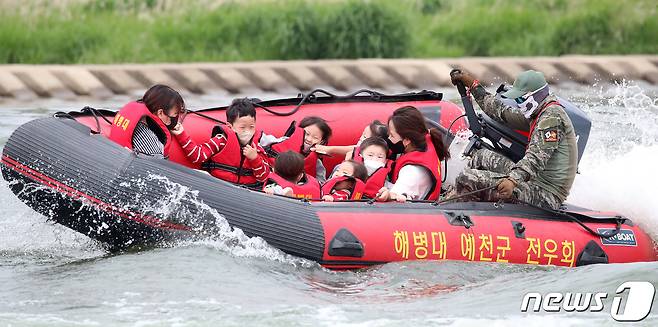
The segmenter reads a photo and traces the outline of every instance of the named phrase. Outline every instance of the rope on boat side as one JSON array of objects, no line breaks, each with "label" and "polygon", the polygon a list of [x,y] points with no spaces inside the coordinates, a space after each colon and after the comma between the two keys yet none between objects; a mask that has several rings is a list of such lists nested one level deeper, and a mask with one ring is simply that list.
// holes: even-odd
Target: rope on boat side
[{"label": "rope on boat side", "polygon": [[591,234],[595,236],[607,239],[611,238],[615,236],[620,233],[622,224],[625,219],[617,216],[615,229],[616,230],[602,233],[593,230],[576,217],[563,210],[555,210],[542,207],[535,205],[519,199],[514,199],[519,203],[550,213],[556,215],[567,218],[574,222],[578,224],[584,229]]},{"label": "rope on boat side", "polygon": [[482,192],[491,190],[492,189],[497,188],[497,185],[494,185],[487,187],[458,195],[445,199],[441,200],[437,200],[432,203],[432,205],[436,206],[456,200],[462,198]]}]

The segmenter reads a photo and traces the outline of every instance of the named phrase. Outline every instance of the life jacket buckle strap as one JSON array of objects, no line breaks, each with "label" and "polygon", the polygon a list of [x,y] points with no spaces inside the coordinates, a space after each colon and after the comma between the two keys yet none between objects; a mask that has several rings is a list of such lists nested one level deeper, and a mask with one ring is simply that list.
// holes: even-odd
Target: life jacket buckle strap
[{"label": "life jacket buckle strap", "polygon": [[214,162],[207,162],[202,164],[202,168],[209,170],[215,169],[222,170],[237,174],[241,176],[253,176],[253,171],[250,169],[244,169],[246,168],[239,169],[239,168],[227,165]]}]

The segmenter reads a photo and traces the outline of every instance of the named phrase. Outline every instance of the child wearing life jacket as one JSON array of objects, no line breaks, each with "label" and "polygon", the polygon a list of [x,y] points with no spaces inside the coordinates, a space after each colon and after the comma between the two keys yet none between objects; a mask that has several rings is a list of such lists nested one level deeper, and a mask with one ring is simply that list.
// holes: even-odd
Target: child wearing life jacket
[{"label": "child wearing life jacket", "polygon": [[313,151],[316,146],[326,144],[331,136],[332,130],[323,118],[313,116],[309,116],[302,119],[296,128],[293,124],[284,137],[276,140],[272,144],[272,140],[265,140],[261,138],[260,144],[264,146],[270,156],[270,163],[273,163],[278,154],[291,150],[302,154],[305,158],[305,165],[304,170],[308,175],[313,176],[322,184],[326,179],[326,170],[316,151]]},{"label": "child wearing life jacket", "polygon": [[304,157],[299,153],[292,151],[286,151],[277,157],[274,167],[274,172],[270,173],[268,179],[263,188],[263,191],[268,194],[275,194],[298,198],[316,199],[320,198],[320,184],[316,179],[304,173]]},{"label": "child wearing life jacket", "polygon": [[392,161],[387,159],[388,153],[388,145],[386,141],[379,137],[371,137],[362,141],[360,145],[356,150],[357,156],[355,160],[363,162],[368,174],[368,178],[365,185],[364,196],[368,198],[375,198],[379,190],[385,186],[392,165]]},{"label": "child wearing life jacket", "polygon": [[224,126],[219,125],[214,128],[212,137],[206,143],[198,144],[186,133],[182,125],[178,124],[172,131],[187,157],[194,163],[203,163],[202,167],[207,170],[215,177],[237,184],[260,189],[270,173],[270,164],[264,149],[253,139],[256,132],[256,111],[252,102],[248,99],[235,99],[226,110],[228,125]]},{"label": "child wearing life jacket", "polygon": [[387,125],[378,120],[375,120],[365,127],[355,145],[316,145],[314,149],[316,152],[334,155],[344,155],[346,160],[358,158],[358,149],[361,143],[367,138],[376,136],[385,139],[388,137],[388,129]]},{"label": "child wearing life jacket", "polygon": [[368,171],[368,176],[370,176],[380,168],[385,167],[387,163],[388,149],[388,144],[383,138],[377,137],[370,137],[363,140],[357,150],[355,160],[362,162]]},{"label": "child wearing life jacket", "polygon": [[342,162],[334,172],[329,180],[323,185],[322,189],[323,195],[322,200],[331,202],[333,201],[356,200],[360,199],[363,194],[363,189],[366,187],[364,182],[367,178],[367,171],[364,165],[354,160],[347,160]]}]

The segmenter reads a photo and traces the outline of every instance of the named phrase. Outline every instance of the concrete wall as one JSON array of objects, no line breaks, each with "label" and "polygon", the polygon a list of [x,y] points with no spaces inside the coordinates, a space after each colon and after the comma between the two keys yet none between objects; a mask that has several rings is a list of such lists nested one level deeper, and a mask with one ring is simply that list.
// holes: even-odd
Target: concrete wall
[{"label": "concrete wall", "polygon": [[137,64],[107,65],[0,65],[0,97],[8,97],[16,100],[53,97],[67,99],[82,96],[104,98],[119,94],[135,94],[143,91],[152,84],[161,83],[169,85],[186,93],[200,94],[216,92],[241,93],[305,91],[320,87],[327,87],[343,91],[351,91],[358,88],[397,89],[403,88],[416,89],[432,88],[450,85],[449,73],[452,68],[460,68],[472,72],[482,83],[511,82],[516,74],[529,68],[544,72],[549,82],[554,84],[569,81],[588,84],[623,80],[643,80],[652,84],[658,84],[658,55],[635,55],[631,56],[573,56],[551,57],[476,58],[422,59],[375,59],[307,61],[277,61],[241,63]]}]

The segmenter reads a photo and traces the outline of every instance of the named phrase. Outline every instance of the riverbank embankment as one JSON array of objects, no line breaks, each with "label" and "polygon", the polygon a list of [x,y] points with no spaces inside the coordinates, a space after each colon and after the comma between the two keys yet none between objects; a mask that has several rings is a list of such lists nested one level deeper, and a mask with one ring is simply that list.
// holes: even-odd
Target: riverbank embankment
[{"label": "riverbank embankment", "polygon": [[233,94],[255,92],[281,92],[306,91],[321,87],[344,91],[351,91],[365,87],[385,90],[416,89],[431,89],[450,85],[449,74],[451,69],[458,68],[470,71],[484,83],[491,84],[503,82],[511,83],[516,75],[523,70],[532,69],[543,72],[551,84],[570,82],[587,84],[628,80],[642,80],[654,85],[658,85],[658,55],[631,55],[627,56],[591,56],[472,58],[419,59],[369,59],[347,60],[281,61],[214,63],[89,65],[0,65],[0,96],[20,100],[27,100],[39,98],[57,98],[70,99],[79,96],[88,96],[101,99],[119,94],[137,94],[153,84],[162,83],[192,94],[204,94],[218,92]]}]

